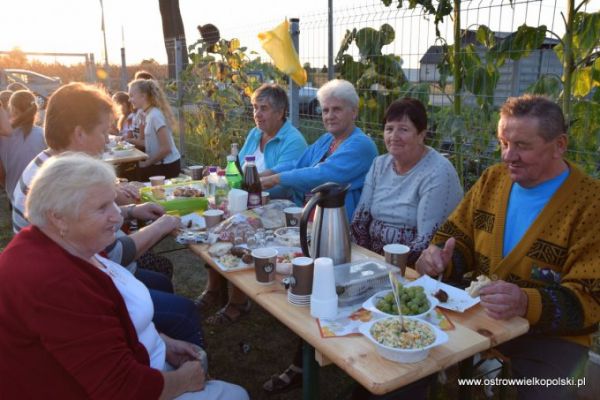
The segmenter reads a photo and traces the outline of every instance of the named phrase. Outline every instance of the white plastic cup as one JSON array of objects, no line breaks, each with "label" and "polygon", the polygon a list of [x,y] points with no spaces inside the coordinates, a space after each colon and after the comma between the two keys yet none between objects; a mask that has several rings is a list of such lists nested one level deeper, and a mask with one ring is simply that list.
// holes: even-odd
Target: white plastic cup
[{"label": "white plastic cup", "polygon": [[310,312],[312,317],[322,319],[335,319],[337,315],[338,299],[337,295],[331,299],[323,300],[317,299],[311,294],[310,307]]},{"label": "white plastic cup", "polygon": [[229,191],[228,196],[228,206],[230,214],[240,213],[246,210],[247,208],[248,192],[243,190],[234,188]]},{"label": "white plastic cup", "polygon": [[338,297],[335,288],[335,279],[332,259],[327,257],[319,257],[314,262],[314,271],[310,311],[312,317],[323,319],[331,319],[336,317],[337,313]]}]

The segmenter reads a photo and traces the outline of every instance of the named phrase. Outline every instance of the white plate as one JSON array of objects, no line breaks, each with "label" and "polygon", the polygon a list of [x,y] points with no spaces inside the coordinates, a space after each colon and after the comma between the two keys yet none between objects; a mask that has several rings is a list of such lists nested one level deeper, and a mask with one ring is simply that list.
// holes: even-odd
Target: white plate
[{"label": "white plate", "polygon": [[426,294],[433,296],[438,288],[444,290],[448,295],[448,301],[444,303],[443,302],[439,302],[438,306],[445,309],[459,312],[463,312],[480,302],[480,297],[472,298],[467,292],[463,290],[441,282],[438,284],[437,280],[425,275],[406,285],[409,287],[415,285],[423,286],[425,290]]},{"label": "white plate", "polygon": [[[180,221],[182,230],[201,230],[206,228],[206,225],[204,217],[194,212],[181,217]],[[190,228],[188,228],[188,225],[191,220],[192,224]]]},{"label": "white plate", "polygon": [[[362,307],[373,312],[392,317],[397,316],[397,315],[387,313],[378,309],[376,305],[379,300],[389,293],[391,293],[391,289],[386,289],[375,294],[368,299],[363,303]],[[427,291],[424,287],[424,289],[427,295],[427,298],[430,304],[428,310],[421,314],[413,315],[407,315],[407,316],[424,319],[438,304],[440,302],[435,298],[427,293]],[[407,283],[406,287],[414,286],[416,285],[408,285]]]},{"label": "white plate", "polygon": [[[220,262],[219,258],[213,257],[213,260],[219,268],[223,271],[235,271],[239,270],[250,269],[254,267],[253,263],[249,264],[245,264],[240,260],[238,266],[234,267],[227,267]],[[276,249],[279,255],[284,254],[295,252],[302,252],[301,248],[297,247],[290,247],[274,246],[270,247]],[[242,244],[241,247],[248,247],[244,244]]]}]

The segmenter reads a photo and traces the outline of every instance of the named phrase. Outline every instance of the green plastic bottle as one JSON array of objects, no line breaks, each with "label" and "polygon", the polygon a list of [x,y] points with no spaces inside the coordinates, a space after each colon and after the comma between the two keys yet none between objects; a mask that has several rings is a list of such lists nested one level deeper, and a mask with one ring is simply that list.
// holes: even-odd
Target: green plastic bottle
[{"label": "green plastic bottle", "polygon": [[227,157],[226,178],[230,188],[232,189],[234,188],[241,189],[242,181],[242,176],[236,165],[235,161],[235,157],[232,155],[227,156]]}]

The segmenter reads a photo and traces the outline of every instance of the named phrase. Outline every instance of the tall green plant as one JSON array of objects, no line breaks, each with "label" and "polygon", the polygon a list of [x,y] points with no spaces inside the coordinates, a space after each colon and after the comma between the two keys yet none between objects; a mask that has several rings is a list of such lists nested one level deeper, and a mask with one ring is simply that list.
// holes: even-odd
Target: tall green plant
[{"label": "tall green plant", "polygon": [[241,47],[238,39],[226,40],[222,39],[215,44],[208,44],[200,40],[189,47],[189,57],[191,62],[183,73],[181,82],[184,87],[184,103],[181,107],[185,110],[188,136],[186,140],[191,142],[189,158],[210,165],[220,165],[224,163],[225,157],[229,152],[231,143],[235,142],[242,143],[248,130],[253,126],[250,98],[253,92],[262,84],[263,80],[282,81],[282,76],[268,63],[263,63],[260,58],[250,59],[249,55],[256,54],[252,52],[248,53],[246,47]]},{"label": "tall green plant", "polygon": [[569,124],[569,130],[571,138],[570,147],[574,154],[574,160],[585,167],[591,173],[597,174],[596,154],[600,140],[600,12],[588,13],[581,11],[590,0],[583,0],[576,5],[575,0],[567,0],[567,15],[562,17],[565,25],[565,34],[561,37],[556,36],[560,43],[553,48],[562,64],[563,70],[562,76],[544,75],[528,89],[529,92],[549,95],[561,102],[564,114]]},{"label": "tall green plant", "polygon": [[[399,93],[406,89],[406,78],[402,69],[402,57],[392,54],[382,54],[383,46],[392,43],[395,37],[394,29],[389,24],[384,24],[377,30],[369,27],[360,29],[347,30],[336,58],[336,68],[339,72],[341,77],[353,83],[356,88],[360,98],[359,109],[360,120],[366,124],[380,125],[385,110],[390,103],[399,96]],[[348,51],[353,42],[357,47],[360,56],[357,61]]]},{"label": "tall green plant", "polygon": [[[378,30],[367,28],[348,30],[344,37],[336,58],[336,69],[340,72],[340,76],[354,84],[359,95],[359,115],[361,122],[367,125],[379,127],[383,118],[384,111],[392,101],[404,97],[412,97],[417,98],[427,105],[429,101],[430,86],[426,83],[416,84],[408,82],[402,68],[402,57],[392,54],[382,54],[382,47],[394,41],[395,33],[391,25],[385,24]],[[358,60],[348,53],[350,47],[353,43],[357,46],[360,56]]]}]

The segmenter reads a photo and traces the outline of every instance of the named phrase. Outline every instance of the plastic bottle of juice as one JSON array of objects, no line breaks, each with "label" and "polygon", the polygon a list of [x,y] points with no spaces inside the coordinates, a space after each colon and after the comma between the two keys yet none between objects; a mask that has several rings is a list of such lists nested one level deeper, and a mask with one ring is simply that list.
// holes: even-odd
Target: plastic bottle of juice
[{"label": "plastic bottle of juice", "polygon": [[262,188],[259,176],[255,162],[255,156],[245,156],[244,177],[242,185],[242,189],[248,192],[248,197],[247,208],[252,209],[261,206],[261,202]]},{"label": "plastic bottle of juice", "polygon": [[215,194],[216,185],[218,180],[217,171],[218,168],[215,166],[210,166],[209,169],[209,174],[207,178],[207,184],[208,196],[214,196]]},{"label": "plastic bottle of juice", "polygon": [[226,174],[226,178],[230,188],[235,188],[240,189],[242,185],[242,176],[235,163],[235,158],[232,154],[227,157],[227,165],[225,173]]},{"label": "plastic bottle of juice", "polygon": [[238,143],[232,143],[231,146],[231,155],[234,157],[234,161],[239,173],[242,178],[243,176],[243,170],[240,164],[239,157],[238,153],[239,155]]},{"label": "plastic bottle of juice", "polygon": [[215,194],[215,204],[218,209],[222,209],[223,211],[227,211],[228,195],[230,189],[228,182],[226,178],[226,173],[223,169],[218,172],[218,180],[216,185]]}]

